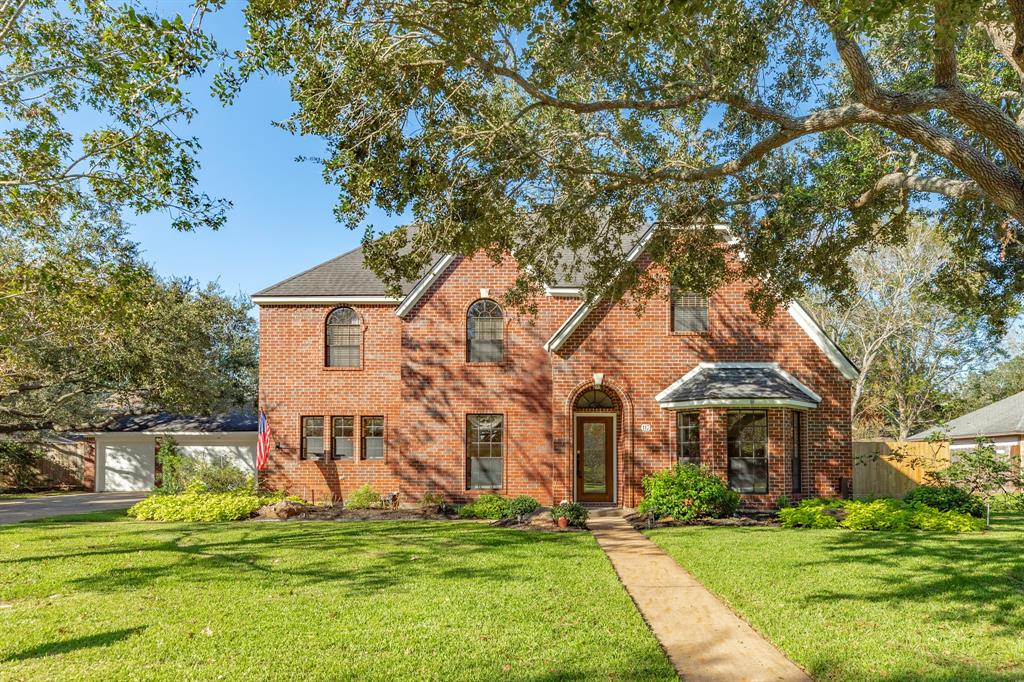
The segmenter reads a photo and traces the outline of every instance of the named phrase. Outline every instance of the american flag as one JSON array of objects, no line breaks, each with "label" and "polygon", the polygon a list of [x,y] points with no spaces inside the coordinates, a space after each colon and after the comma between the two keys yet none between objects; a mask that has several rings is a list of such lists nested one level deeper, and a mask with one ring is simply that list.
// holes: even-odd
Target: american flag
[{"label": "american flag", "polygon": [[265,412],[260,411],[258,425],[258,436],[256,465],[258,471],[263,471],[266,467],[270,449],[271,434]]}]

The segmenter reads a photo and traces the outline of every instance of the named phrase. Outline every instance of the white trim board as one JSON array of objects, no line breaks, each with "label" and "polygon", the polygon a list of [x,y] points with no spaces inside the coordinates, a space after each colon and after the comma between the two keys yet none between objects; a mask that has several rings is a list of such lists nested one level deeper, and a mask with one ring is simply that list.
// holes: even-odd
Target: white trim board
[{"label": "white trim board", "polygon": [[745,398],[731,399],[711,399],[660,403],[663,409],[676,411],[687,409],[718,407],[740,408],[747,407],[755,408],[778,407],[784,407],[809,410],[817,407],[816,403],[802,401],[790,399],[749,399]]},{"label": "white trim board", "polygon": [[404,318],[446,269],[455,258],[455,255],[444,255],[434,265],[419,281],[404,299],[395,311],[397,316]]},{"label": "white trim board", "polygon": [[272,305],[312,305],[335,304],[394,304],[399,303],[404,299],[400,297],[378,296],[252,296],[250,300],[253,304],[261,306]]}]

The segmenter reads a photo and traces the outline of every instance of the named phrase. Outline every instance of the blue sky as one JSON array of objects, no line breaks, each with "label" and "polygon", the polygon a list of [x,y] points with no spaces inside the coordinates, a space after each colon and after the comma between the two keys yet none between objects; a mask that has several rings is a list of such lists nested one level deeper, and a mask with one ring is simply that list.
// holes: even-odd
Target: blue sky
[{"label": "blue sky", "polygon": [[[323,147],[317,139],[296,137],[271,125],[271,121],[285,119],[294,109],[285,80],[275,78],[251,82],[232,107],[225,107],[209,95],[209,79],[195,84],[193,99],[199,113],[181,133],[197,137],[202,145],[200,187],[205,193],[233,201],[226,225],[217,231],[176,232],[162,213],[134,217],[131,235],[160,275],[190,276],[203,282],[218,281],[228,294],[251,293],[358,245],[363,232],[348,230],[336,222],[332,213],[337,190],[325,183],[315,162],[295,162],[295,156],[319,153]],[[233,49],[243,46],[245,33],[242,14],[243,1],[229,0],[227,6],[205,24],[222,46]],[[373,212],[367,220],[379,229],[401,221]],[[168,14],[182,10],[182,3],[163,1],[152,3],[159,10]]]}]

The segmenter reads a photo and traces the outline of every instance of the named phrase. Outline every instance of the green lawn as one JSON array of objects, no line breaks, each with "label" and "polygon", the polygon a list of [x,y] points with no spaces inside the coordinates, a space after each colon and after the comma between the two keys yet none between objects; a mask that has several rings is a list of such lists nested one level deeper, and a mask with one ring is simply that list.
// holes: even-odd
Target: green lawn
[{"label": "green lawn", "polygon": [[903,681],[1024,680],[1024,516],[1000,515],[989,532],[958,535],[721,527],[692,527],[657,529],[648,533],[651,538],[818,680],[899,680]]},{"label": "green lawn", "polygon": [[0,679],[285,679],[476,680],[675,679],[672,668],[619,583],[607,559],[588,533],[552,534],[516,531],[463,522],[156,524],[125,520],[122,512],[101,512],[93,522],[45,521],[0,527]]}]

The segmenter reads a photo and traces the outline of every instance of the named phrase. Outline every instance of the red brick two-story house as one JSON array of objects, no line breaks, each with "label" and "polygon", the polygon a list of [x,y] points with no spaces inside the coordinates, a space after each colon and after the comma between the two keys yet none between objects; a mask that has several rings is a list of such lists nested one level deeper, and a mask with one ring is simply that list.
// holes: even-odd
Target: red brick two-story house
[{"label": "red brick two-story house", "polygon": [[[648,303],[640,317],[629,304],[581,301],[578,281],[553,283],[534,315],[518,315],[502,306],[503,296],[517,276],[513,257],[496,264],[485,256],[440,258],[419,280],[403,285],[401,297],[389,297],[384,283],[364,267],[361,249],[353,250],[253,295],[260,310],[260,406],[268,416],[274,442],[263,479],[268,485],[313,499],[342,498],[366,482],[409,503],[432,491],[458,503],[483,492],[531,495],[547,505],[565,499],[635,506],[642,496],[641,478],[678,462],[698,462],[727,479],[750,507],[772,507],[777,499],[839,494],[852,475],[850,385],[857,369],[798,303],[782,310],[765,326],[749,308],[742,283],[730,284],[706,298],[666,289]],[[628,255],[642,266],[644,239]]]}]

